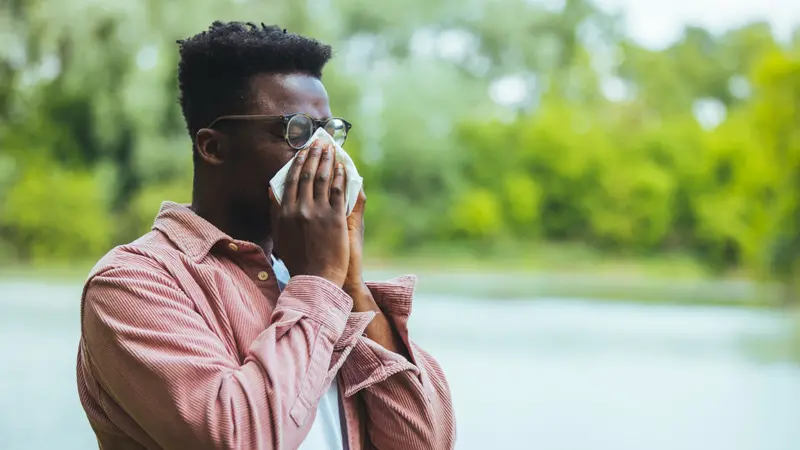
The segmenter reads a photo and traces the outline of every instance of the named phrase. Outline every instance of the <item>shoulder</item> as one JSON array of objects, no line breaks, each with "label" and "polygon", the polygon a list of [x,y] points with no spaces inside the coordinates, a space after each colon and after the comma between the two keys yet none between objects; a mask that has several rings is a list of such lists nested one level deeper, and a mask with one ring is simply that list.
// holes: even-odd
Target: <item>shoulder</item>
[{"label": "shoulder", "polygon": [[139,302],[157,295],[163,299],[179,300],[183,298],[179,281],[175,275],[174,266],[179,265],[182,254],[160,231],[152,231],[133,242],[116,247],[103,256],[90,272],[84,284],[81,302],[82,310],[92,308],[109,301],[117,303],[134,299]]},{"label": "shoulder", "polygon": [[171,261],[179,259],[181,255],[180,250],[161,232],[154,230],[144,235],[131,243],[118,246],[112,249],[97,262],[90,272],[86,281],[87,285],[98,276],[107,275],[123,269],[128,271],[169,272],[167,268]]}]

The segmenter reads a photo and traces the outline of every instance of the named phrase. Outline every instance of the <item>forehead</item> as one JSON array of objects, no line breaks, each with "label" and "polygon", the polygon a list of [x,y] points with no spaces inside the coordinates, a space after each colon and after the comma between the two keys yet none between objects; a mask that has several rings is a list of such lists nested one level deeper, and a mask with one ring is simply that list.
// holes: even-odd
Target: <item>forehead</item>
[{"label": "forehead", "polygon": [[257,75],[251,79],[251,93],[253,97],[255,110],[252,114],[281,115],[302,112],[319,119],[332,117],[327,93],[321,81],[315,77],[306,74],[294,73],[292,74],[271,74]]}]

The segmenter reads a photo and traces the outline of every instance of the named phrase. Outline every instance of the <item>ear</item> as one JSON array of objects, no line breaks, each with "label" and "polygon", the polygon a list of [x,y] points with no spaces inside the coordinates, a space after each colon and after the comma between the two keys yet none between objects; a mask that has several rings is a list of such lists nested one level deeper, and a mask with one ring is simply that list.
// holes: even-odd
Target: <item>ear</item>
[{"label": "ear", "polygon": [[197,132],[195,140],[196,150],[198,154],[198,158],[211,165],[218,166],[224,163],[228,156],[229,152],[229,141],[225,135],[214,129],[203,128]]}]

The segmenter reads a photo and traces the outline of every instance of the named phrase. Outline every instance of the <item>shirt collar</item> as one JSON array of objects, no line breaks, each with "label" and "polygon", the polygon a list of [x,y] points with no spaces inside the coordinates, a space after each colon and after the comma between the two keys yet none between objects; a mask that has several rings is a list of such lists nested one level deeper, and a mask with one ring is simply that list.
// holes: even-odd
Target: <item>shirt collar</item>
[{"label": "shirt collar", "polygon": [[152,228],[165,234],[182,252],[191,257],[197,262],[207,255],[216,244],[221,241],[234,242],[232,238],[198,215],[186,205],[165,201],[162,205]]}]

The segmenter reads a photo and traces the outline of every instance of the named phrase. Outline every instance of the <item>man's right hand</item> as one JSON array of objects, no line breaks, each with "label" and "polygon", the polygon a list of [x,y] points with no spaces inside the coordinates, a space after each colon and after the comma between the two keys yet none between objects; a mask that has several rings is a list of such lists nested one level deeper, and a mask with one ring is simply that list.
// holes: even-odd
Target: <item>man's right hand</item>
[{"label": "man's right hand", "polygon": [[285,264],[291,275],[312,275],[322,277],[342,288],[346,276],[349,262],[349,249],[346,217],[345,176],[343,167],[338,163],[334,169],[335,153],[333,146],[314,143],[311,148],[298,153],[286,178],[282,200],[279,207],[273,198],[272,220],[273,240],[275,251]]}]

